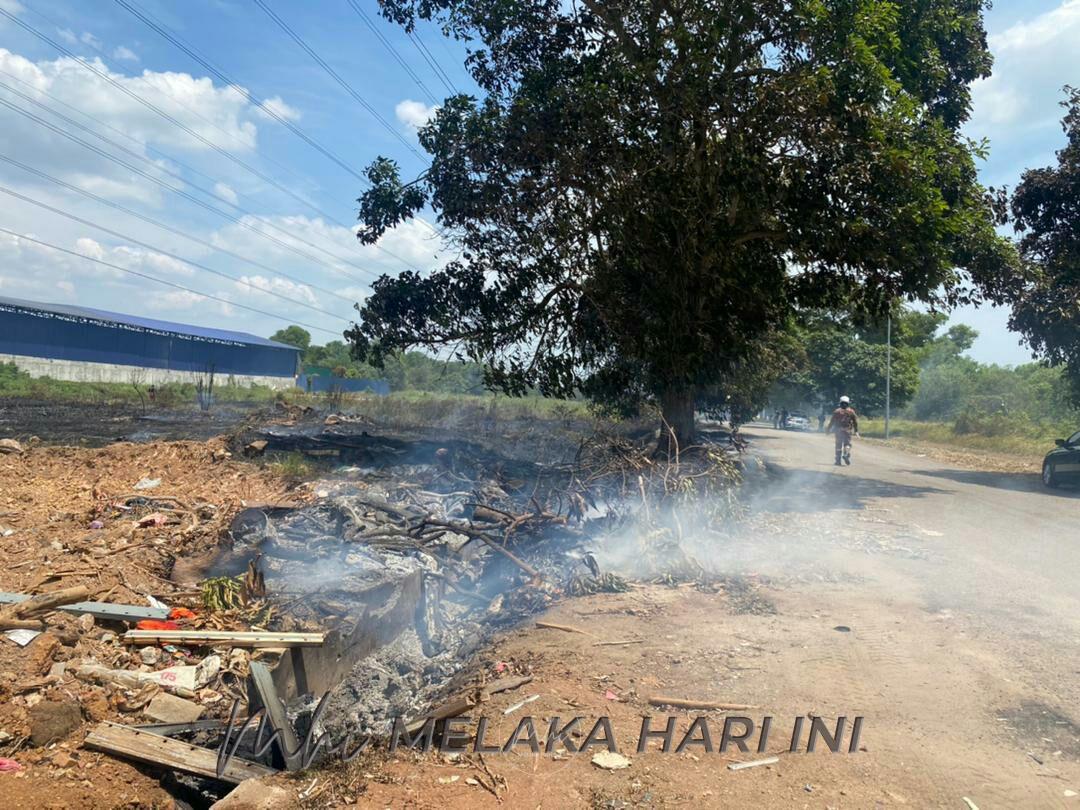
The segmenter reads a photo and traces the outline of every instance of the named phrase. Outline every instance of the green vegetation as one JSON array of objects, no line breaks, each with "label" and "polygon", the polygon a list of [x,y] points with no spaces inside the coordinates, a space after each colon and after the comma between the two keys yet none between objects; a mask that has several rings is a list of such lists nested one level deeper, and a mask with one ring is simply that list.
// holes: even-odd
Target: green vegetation
[{"label": "green vegetation", "polygon": [[[1080,424],[1063,423],[1058,428],[1048,424],[999,420],[992,420],[973,425],[965,419],[952,423],[914,421],[906,419],[895,419],[890,426],[891,438],[947,447],[1019,456],[1037,460],[1054,447],[1054,439],[1067,437],[1077,430]],[[878,418],[864,421],[859,425],[863,437],[884,439],[884,421]]]},{"label": "green vegetation", "polygon": [[[0,363],[0,398],[8,397],[67,403],[141,406],[146,398],[148,385],[140,381],[137,388],[131,383],[104,383],[61,381],[48,378],[34,378],[26,372],[20,371],[14,363]],[[237,402],[269,402],[282,397],[282,393],[265,386],[243,386],[232,384],[226,379],[216,381],[213,392],[216,403]],[[156,405],[160,407],[173,407],[196,402],[196,385],[192,383],[170,383],[156,386]]]}]

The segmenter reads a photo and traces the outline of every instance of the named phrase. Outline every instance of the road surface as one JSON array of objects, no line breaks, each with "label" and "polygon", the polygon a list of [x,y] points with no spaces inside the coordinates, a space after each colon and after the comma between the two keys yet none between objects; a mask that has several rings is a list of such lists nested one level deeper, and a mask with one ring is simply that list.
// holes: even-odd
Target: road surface
[{"label": "road surface", "polygon": [[980,808],[1079,806],[1080,774],[1080,491],[1043,489],[1036,475],[1002,474],[956,468],[918,455],[856,440],[853,467],[835,468],[831,437],[758,428],[746,433],[770,464],[753,500],[755,543],[742,542],[723,563],[777,577],[777,606],[799,651],[779,650],[767,672],[789,682],[779,687],[810,701],[826,716],[841,710],[866,716],[867,778],[881,780],[883,803],[961,807],[965,796]]}]

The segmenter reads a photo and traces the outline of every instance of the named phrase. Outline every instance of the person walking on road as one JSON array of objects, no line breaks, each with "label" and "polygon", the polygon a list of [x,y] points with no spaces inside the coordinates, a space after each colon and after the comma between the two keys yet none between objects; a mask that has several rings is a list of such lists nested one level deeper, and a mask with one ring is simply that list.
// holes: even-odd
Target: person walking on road
[{"label": "person walking on road", "polygon": [[826,432],[832,432],[835,436],[835,465],[851,464],[852,435],[858,436],[858,420],[856,412],[851,406],[849,397],[841,396],[838,408],[832,414]]}]

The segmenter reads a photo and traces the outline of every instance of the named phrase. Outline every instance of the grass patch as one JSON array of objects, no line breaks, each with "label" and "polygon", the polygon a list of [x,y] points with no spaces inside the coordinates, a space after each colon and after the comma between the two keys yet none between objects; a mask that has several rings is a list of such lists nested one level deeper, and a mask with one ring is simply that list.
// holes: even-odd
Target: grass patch
[{"label": "grass patch", "polygon": [[314,463],[297,450],[287,453],[281,454],[267,465],[273,473],[291,482],[299,482],[307,480],[313,477],[316,468]]},{"label": "grass patch", "polygon": [[[1007,417],[995,417],[985,420],[971,420],[962,417],[955,422],[924,422],[895,419],[891,421],[891,438],[955,448],[1030,458],[1040,458],[1053,448],[1055,439],[1070,436],[1079,426],[1075,426],[1033,423],[1023,419],[1011,420]],[[867,438],[884,439],[884,421],[880,419],[862,419],[860,423],[860,433]]]}]

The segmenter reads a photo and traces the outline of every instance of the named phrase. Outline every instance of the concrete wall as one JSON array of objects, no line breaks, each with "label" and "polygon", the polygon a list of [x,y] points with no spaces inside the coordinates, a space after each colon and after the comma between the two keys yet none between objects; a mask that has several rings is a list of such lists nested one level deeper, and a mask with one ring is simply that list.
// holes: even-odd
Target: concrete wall
[{"label": "concrete wall", "polygon": [[[15,363],[18,368],[34,377],[49,377],[53,379],[80,382],[132,383],[134,373],[139,374],[143,385],[159,385],[171,382],[195,382],[201,375],[191,372],[117,364],[63,360],[7,354],[0,354],[0,363]],[[257,384],[280,390],[295,387],[295,377],[279,377],[244,375],[233,375],[232,380],[239,385]],[[215,378],[215,385],[224,385],[229,380],[228,375],[217,374]]]}]

